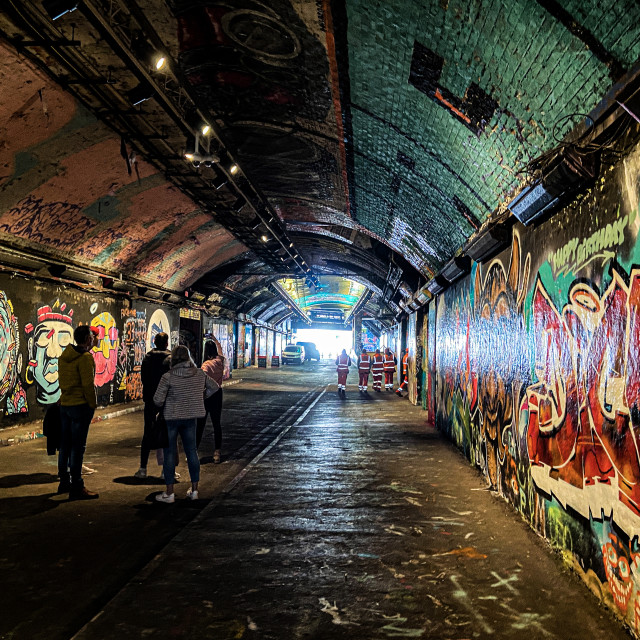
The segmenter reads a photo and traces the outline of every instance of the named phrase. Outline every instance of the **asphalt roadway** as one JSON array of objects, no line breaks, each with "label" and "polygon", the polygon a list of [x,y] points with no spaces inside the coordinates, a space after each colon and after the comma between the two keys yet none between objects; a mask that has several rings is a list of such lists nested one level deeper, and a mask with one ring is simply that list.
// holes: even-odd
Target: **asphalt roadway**
[{"label": "asphalt roadway", "polygon": [[3,577],[0,636],[3,640],[171,638],[285,640],[296,639],[447,638],[462,640],[473,638],[615,639],[630,637],[561,560],[500,498],[489,492],[483,479],[454,448],[426,424],[426,413],[390,392],[359,394],[355,370],[350,373],[345,399],[336,394],[335,366],[316,362],[276,369],[237,371],[224,392],[222,465],[212,464],[212,434],[208,429],[203,442],[200,500],[183,499],[189,485],[184,460],[173,506],[156,503],[153,497],[163,489],[158,466],[148,480],[136,480],[143,413],[135,412],[98,422],[91,427],[85,462],[97,472],[86,477],[87,488],[101,493],[98,501],[74,502],[57,495],[56,460],[47,456],[44,438],[0,448],[0,570]]}]

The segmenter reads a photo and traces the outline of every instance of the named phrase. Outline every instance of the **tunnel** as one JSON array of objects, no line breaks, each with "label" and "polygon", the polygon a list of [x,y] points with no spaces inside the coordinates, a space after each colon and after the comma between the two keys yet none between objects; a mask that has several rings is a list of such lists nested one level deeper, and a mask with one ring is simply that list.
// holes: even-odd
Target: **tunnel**
[{"label": "tunnel", "polygon": [[[0,638],[384,638],[640,637],[640,4],[599,0],[5,0],[0,7],[0,380],[0,507],[7,610],[0,621]],[[207,428],[201,454],[205,491],[189,506],[151,504],[164,483],[135,479],[143,420],[143,360],[163,332],[201,367],[206,343],[215,339],[224,358],[223,453]],[[83,324],[93,328],[96,408],[85,455],[87,482],[100,488],[99,501],[68,503],[56,495],[55,450],[48,455],[44,419],[60,404],[59,360]],[[391,362],[391,384],[357,377],[364,354],[366,372],[377,351]],[[342,346],[350,367],[344,388],[338,376]],[[344,341],[316,352],[322,332]],[[180,461],[179,503],[183,504],[187,465]],[[179,582],[174,610],[169,595]]]}]

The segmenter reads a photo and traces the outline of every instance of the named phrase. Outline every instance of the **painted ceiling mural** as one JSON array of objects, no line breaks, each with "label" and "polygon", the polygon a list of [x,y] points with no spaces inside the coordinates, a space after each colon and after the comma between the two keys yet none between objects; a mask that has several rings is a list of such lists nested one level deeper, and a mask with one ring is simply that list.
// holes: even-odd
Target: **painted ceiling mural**
[{"label": "painted ceiling mural", "polygon": [[150,164],[126,151],[133,170],[129,174],[119,138],[61,89],[7,48],[0,46],[3,63],[0,67],[0,111],[9,116],[3,119],[0,152],[0,238],[14,246],[37,252],[43,250],[53,257],[63,260],[68,259],[101,272],[123,274],[147,283],[177,290],[187,287],[201,274],[247,250],[242,244],[170,183]]},{"label": "painted ceiling mural", "polygon": [[355,305],[367,289],[363,284],[341,277],[330,277],[322,276],[317,286],[310,286],[297,279],[284,279],[279,281],[280,285],[302,310],[306,311],[313,307],[322,306],[327,309],[340,309],[348,311],[351,307]]}]

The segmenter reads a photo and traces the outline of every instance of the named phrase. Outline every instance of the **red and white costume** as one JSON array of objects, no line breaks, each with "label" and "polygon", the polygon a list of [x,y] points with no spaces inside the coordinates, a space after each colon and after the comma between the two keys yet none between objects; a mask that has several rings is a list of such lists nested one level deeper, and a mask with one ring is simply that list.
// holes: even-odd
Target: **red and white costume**
[{"label": "red and white costume", "polygon": [[391,352],[387,350],[384,356],[384,367],[385,379],[385,389],[389,391],[389,390],[393,390],[393,375],[395,371],[396,367],[396,362],[395,358]]},{"label": "red and white costume", "polygon": [[338,378],[338,391],[346,392],[346,382],[349,369],[351,362],[350,357],[346,353],[342,353],[336,358],[336,362]]},{"label": "red and white costume", "polygon": [[369,374],[371,367],[371,358],[367,353],[362,352],[359,357],[358,361],[359,383],[359,391],[366,391],[368,386],[368,380]]},{"label": "red and white costume", "polygon": [[382,355],[377,350],[372,359],[372,363],[373,387],[374,391],[380,392],[381,390],[382,375],[384,370],[384,360]]}]

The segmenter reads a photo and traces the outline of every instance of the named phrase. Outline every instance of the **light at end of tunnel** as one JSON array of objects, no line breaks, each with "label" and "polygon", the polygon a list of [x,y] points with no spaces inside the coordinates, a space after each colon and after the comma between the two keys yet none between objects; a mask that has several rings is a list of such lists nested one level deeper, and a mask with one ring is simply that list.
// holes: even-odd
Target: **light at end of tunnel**
[{"label": "light at end of tunnel", "polygon": [[239,168],[237,164],[233,164],[230,168],[229,171],[232,175],[236,174],[238,172]]},{"label": "light at end of tunnel", "polygon": [[155,69],[159,71],[160,70],[164,68],[166,64],[166,57],[161,55],[160,55],[156,58],[155,65]]},{"label": "light at end of tunnel", "polygon": [[201,128],[202,135],[206,136],[211,130],[211,129],[210,125],[206,124]]}]

